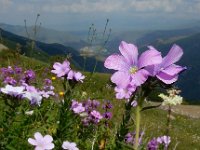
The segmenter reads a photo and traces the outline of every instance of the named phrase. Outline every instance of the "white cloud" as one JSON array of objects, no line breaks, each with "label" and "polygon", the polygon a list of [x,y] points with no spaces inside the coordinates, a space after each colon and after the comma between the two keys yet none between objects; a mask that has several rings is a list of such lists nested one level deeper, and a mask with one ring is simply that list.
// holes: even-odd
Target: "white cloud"
[{"label": "white cloud", "polygon": [[67,3],[48,4],[47,4],[43,6],[43,11],[50,12],[61,13],[65,12],[76,13],[83,13],[100,12],[105,12],[107,13],[115,11],[121,11],[119,10],[124,8],[122,6],[123,2],[122,1],[110,0],[104,0],[92,2],[88,0],[80,0],[79,2]]},{"label": "white cloud", "polygon": [[4,11],[3,12],[8,10],[10,7],[11,5],[12,7],[13,2],[10,0],[0,0],[0,4],[1,8],[0,11]]},{"label": "white cloud", "polygon": [[[55,13],[78,13],[82,14],[91,13],[113,13],[117,12],[120,13],[129,12],[138,14],[142,12],[153,13],[157,12],[162,13],[168,13],[177,12],[182,13],[191,12],[195,12],[199,11],[199,5],[198,7],[199,2],[195,0],[187,1],[189,0],[41,0],[26,0],[28,1],[22,0],[18,0],[20,1],[14,1],[17,9],[19,11],[25,12],[28,11],[34,12],[39,10],[40,12]],[[0,0],[0,5],[1,3],[3,7],[6,7],[13,3],[11,0]]]},{"label": "white cloud", "polygon": [[160,0],[162,1],[154,0],[143,0],[137,1],[139,0],[133,0],[130,5],[133,8],[137,11],[140,12],[150,12],[148,11],[155,12],[159,11],[162,12],[171,12],[176,11],[180,4],[181,4],[182,0]]}]

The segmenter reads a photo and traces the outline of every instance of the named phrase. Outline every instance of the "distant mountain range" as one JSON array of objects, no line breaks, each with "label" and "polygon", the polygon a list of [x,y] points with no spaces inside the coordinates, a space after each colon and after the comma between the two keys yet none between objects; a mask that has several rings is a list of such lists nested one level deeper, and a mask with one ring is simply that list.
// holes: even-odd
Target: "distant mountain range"
[{"label": "distant mountain range", "polygon": [[[38,41],[36,41],[36,49],[34,52],[34,58],[39,59],[45,61],[51,56],[59,55],[64,56],[70,55],[72,56],[72,60],[77,67],[80,68],[85,68],[86,71],[93,71],[96,61],[96,59],[92,57],[87,57],[85,65],[84,63],[85,61],[83,56],[81,56],[80,52],[75,49],[71,47],[62,45],[57,43],[49,44]],[[27,44],[30,42],[30,39],[20,36],[4,30],[0,28],[0,34],[2,38],[3,42],[3,44],[7,46],[9,48],[15,50],[17,44],[20,44],[22,52],[26,52],[30,50]],[[103,67],[103,63],[102,61],[98,61],[96,69],[96,71],[101,72],[105,72],[105,68]]]},{"label": "distant mountain range", "polygon": [[165,43],[169,42],[168,43],[181,39],[182,39],[195,34],[198,33],[200,33],[200,27],[193,27],[191,28],[180,29],[168,30],[159,30],[150,32],[139,38],[135,41],[137,45],[141,47],[141,46],[148,45],[153,42],[158,41],[160,41]]},{"label": "distant mountain range", "polygon": [[[79,32],[74,32],[60,31],[52,29],[45,28],[41,26],[42,27],[37,26],[37,32],[35,40],[46,43],[50,44],[54,43],[58,43],[67,46],[73,46],[74,48],[79,49],[84,46],[86,46],[86,42],[83,41],[83,32],[82,34]],[[8,31],[17,35],[22,36],[28,38],[28,37],[25,26],[15,25],[11,25],[3,23],[0,23],[0,28],[1,28],[6,31]],[[30,38],[34,37],[34,33],[33,31],[34,27],[32,26],[28,26],[27,29],[29,35],[29,39]]]},{"label": "distant mountain range", "polygon": [[[178,64],[185,66],[188,68],[180,77],[180,79],[177,84],[183,92],[182,93],[185,98],[189,100],[192,100],[200,102],[200,68],[200,27],[189,27],[191,28],[172,30],[144,31],[140,31],[136,32],[132,31],[128,31],[120,34],[120,32],[112,34],[110,39],[106,47],[108,51],[107,55],[118,52],[118,48],[120,41],[124,40],[128,42],[135,43],[139,48],[140,52],[141,52],[147,49],[146,45],[152,45],[156,48],[163,53],[163,57],[168,52],[171,46],[175,43],[179,45],[183,48],[184,52],[183,58],[181,60]],[[84,65],[84,57],[81,56],[80,51],[77,47],[83,47],[87,45],[84,40],[81,39],[85,33],[77,32],[74,36],[70,36],[63,41],[65,45],[53,43],[49,44],[42,42],[37,41],[37,46],[40,51],[46,55],[55,55],[59,54],[61,55],[72,54],[72,58],[75,63],[82,69]],[[3,38],[9,40],[12,46],[12,42],[19,43],[22,45],[26,45],[26,44],[29,39],[11,33],[3,30],[2,34]],[[95,61],[94,57],[91,57],[86,60],[86,67],[85,67],[87,71],[91,71],[94,67]],[[98,72],[109,72],[103,65],[103,58],[98,62],[97,69]],[[73,43],[72,45],[66,46],[69,42]],[[42,36],[47,36],[47,34],[46,34]],[[43,39],[48,39],[48,37],[47,37]],[[75,37],[74,39],[70,37]],[[81,35],[80,37],[77,35]]]}]

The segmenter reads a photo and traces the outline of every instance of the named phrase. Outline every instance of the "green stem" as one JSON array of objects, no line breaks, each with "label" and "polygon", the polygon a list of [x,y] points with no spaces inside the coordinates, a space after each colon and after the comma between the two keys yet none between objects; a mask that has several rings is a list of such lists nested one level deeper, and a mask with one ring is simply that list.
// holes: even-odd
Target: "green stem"
[{"label": "green stem", "polygon": [[95,73],[98,61],[96,60],[98,59],[95,59],[95,63],[92,73],[92,75]]},{"label": "green stem", "polygon": [[136,108],[136,131],[135,138],[134,149],[137,150],[139,145],[139,139],[140,125],[140,112],[141,108],[139,104],[138,104]]},{"label": "green stem", "polygon": [[170,124],[171,119],[170,121],[171,117],[171,108],[170,104],[168,110],[167,123],[166,136],[169,136],[170,128],[171,125]]},{"label": "green stem", "polygon": [[117,132],[115,141],[116,143],[116,145],[115,150],[122,149],[124,138],[127,133],[129,129],[128,125],[130,121],[131,117],[131,111],[132,107],[131,103],[132,103],[135,97],[136,96],[132,96],[132,97],[129,102],[125,104],[125,111],[123,116],[122,121]]}]

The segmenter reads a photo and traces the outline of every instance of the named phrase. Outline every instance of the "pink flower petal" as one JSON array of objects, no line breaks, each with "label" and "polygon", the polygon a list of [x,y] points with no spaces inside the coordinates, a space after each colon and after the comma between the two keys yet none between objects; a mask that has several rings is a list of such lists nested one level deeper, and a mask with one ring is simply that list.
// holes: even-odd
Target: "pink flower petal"
[{"label": "pink flower petal", "polygon": [[155,76],[160,70],[160,64],[156,64],[158,65],[152,65],[145,67],[145,71],[146,70],[149,72],[150,76]]},{"label": "pink flower petal", "polygon": [[178,61],[179,61],[183,54],[183,51],[178,45],[174,44],[168,53],[163,59],[162,63],[162,67],[165,68],[171,65],[172,64],[177,62]]},{"label": "pink flower petal", "polygon": [[161,72],[155,76],[157,77],[157,78],[162,81],[166,84],[171,84],[177,81],[178,79],[178,75],[171,76],[165,73]]},{"label": "pink flower petal", "polygon": [[34,150],[46,150],[42,147],[37,146],[37,148],[36,146]]},{"label": "pink flower petal", "polygon": [[70,62],[68,61],[64,61],[62,65],[68,67],[70,67]]},{"label": "pink flower petal", "polygon": [[142,53],[140,57],[139,56],[138,65],[139,69],[142,68],[146,66],[158,64],[162,62],[162,60],[161,53],[156,50],[150,49],[152,50],[148,50]]},{"label": "pink flower petal", "polygon": [[48,149],[49,150],[54,148],[54,144],[52,143],[48,143],[50,144],[45,145],[45,149]]},{"label": "pink flower petal", "polygon": [[74,71],[70,70],[68,74],[67,79],[68,79],[72,80],[74,76]]},{"label": "pink flower petal", "polygon": [[123,56],[114,54],[110,56],[105,60],[104,66],[109,69],[118,70],[122,71],[125,70],[129,70],[127,69],[131,67],[126,63],[126,61]]},{"label": "pink flower petal", "polygon": [[61,65],[61,63],[57,62],[55,64],[54,62],[53,68],[55,69],[59,69]]},{"label": "pink flower petal", "polygon": [[173,64],[168,67],[162,70],[162,69],[161,67],[161,72],[162,72],[171,76],[177,75],[178,74],[185,69],[187,68],[179,66],[177,65]]},{"label": "pink flower petal", "polygon": [[37,132],[34,134],[34,136],[36,140],[40,140],[44,138],[43,137],[41,133]]},{"label": "pink flower petal", "polygon": [[148,78],[149,74],[149,72],[144,69],[140,69],[142,70],[137,71],[135,74],[131,75],[132,80],[131,83],[132,85],[139,86],[145,82]]},{"label": "pink flower petal", "polygon": [[132,44],[129,44],[123,41],[122,41],[119,47],[119,49],[121,53],[124,57],[126,60],[130,65],[137,64],[138,54],[138,50],[136,46]]},{"label": "pink flower petal", "polygon": [[129,99],[131,95],[131,92],[130,92],[126,89],[119,87],[115,87],[116,97],[117,99],[121,99],[126,98],[124,99]]},{"label": "pink flower petal", "polygon": [[48,135],[46,135],[45,134],[44,139],[46,143],[51,143],[53,140],[52,136]]},{"label": "pink flower petal", "polygon": [[130,82],[130,74],[126,72],[125,72],[118,71],[114,73],[111,78],[111,81],[117,85],[123,88],[127,87],[127,86]]},{"label": "pink flower petal", "polygon": [[30,144],[36,146],[37,145],[37,141],[35,139],[29,138],[28,141]]}]

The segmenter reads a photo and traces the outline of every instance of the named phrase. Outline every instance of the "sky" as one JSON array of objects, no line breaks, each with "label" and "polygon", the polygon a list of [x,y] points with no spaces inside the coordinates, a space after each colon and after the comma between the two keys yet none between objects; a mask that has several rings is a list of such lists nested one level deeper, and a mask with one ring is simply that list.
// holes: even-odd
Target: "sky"
[{"label": "sky", "polygon": [[28,20],[27,21],[27,25],[33,25],[36,17],[39,12],[40,15],[39,22],[41,22],[43,27],[53,28],[59,30],[88,30],[89,26],[93,23],[98,27],[104,27],[107,17],[110,21],[109,22],[110,27],[116,30],[134,30],[132,29],[140,30],[177,28],[178,27],[196,25],[194,24],[200,23],[199,15],[200,13],[200,0],[0,0],[0,22],[9,24],[18,25],[24,25],[24,19]]}]

